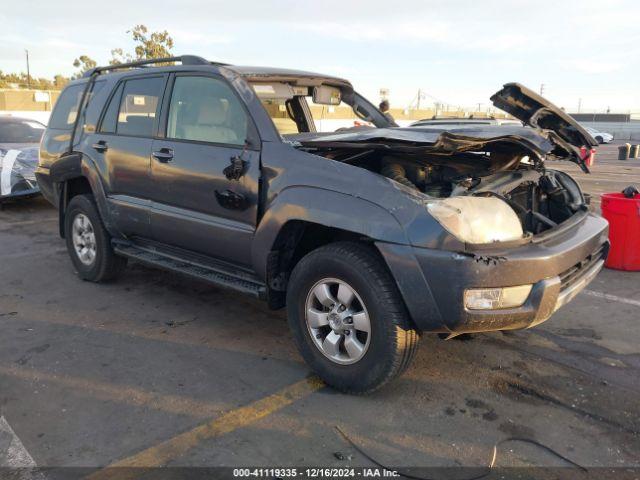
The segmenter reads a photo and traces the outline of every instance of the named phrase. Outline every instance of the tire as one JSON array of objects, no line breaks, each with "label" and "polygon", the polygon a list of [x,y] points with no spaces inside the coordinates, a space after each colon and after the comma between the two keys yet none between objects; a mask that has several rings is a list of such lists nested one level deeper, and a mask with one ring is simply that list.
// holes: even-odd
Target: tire
[{"label": "tire", "polygon": [[604,138],[600,136],[596,136],[595,139],[596,140],[598,144],[602,144],[604,143],[603,139]]},{"label": "tire", "polygon": [[[394,280],[373,248],[362,244],[347,242],[338,242],[321,247],[306,255],[294,268],[288,283],[287,300],[288,321],[300,353],[314,372],[329,385],[345,393],[365,394],[373,392],[404,372],[409,365],[416,352],[419,338],[418,332],[412,328],[408,313]],[[331,347],[338,331],[342,331],[341,340],[336,340],[339,348],[323,349],[324,343],[331,336]],[[320,314],[321,321],[308,323],[306,311],[310,309]],[[350,303],[342,302],[350,307],[340,314],[340,298],[348,298],[349,288],[353,292]],[[326,307],[320,300],[317,291],[331,293]],[[364,317],[369,319],[369,333],[360,330]],[[364,346],[347,350],[347,341]],[[340,321],[339,315],[354,314]],[[345,288],[346,296],[340,292],[340,288]],[[326,312],[329,324],[324,325]],[[352,329],[350,334],[340,328]],[[320,326],[315,330],[311,325]],[[334,299],[337,303],[330,307]]]},{"label": "tire", "polygon": [[[113,279],[123,270],[127,262],[125,258],[117,256],[112,249],[110,236],[103,225],[94,200],[91,195],[77,195],[72,198],[65,213],[64,222],[65,237],[67,249],[77,274],[84,280],[94,282],[101,282]],[[80,252],[76,241],[79,236],[85,247]],[[74,225],[76,221],[81,228],[76,228],[76,234],[74,237]],[[94,251],[91,259],[90,251]]]}]

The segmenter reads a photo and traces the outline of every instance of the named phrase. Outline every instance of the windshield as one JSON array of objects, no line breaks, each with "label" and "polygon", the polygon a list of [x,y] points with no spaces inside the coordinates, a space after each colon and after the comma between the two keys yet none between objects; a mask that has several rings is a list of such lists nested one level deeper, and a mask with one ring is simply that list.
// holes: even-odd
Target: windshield
[{"label": "windshield", "polygon": [[332,132],[346,128],[363,127],[375,128],[392,126],[381,112],[360,95],[351,91],[344,91],[340,102],[336,105],[329,105],[313,102],[313,87],[296,85],[285,82],[250,82],[254,90],[278,131],[282,135],[312,132]]},{"label": "windshield", "polygon": [[45,130],[45,126],[39,122],[28,120],[16,120],[0,121],[0,143],[39,143],[42,136]]}]

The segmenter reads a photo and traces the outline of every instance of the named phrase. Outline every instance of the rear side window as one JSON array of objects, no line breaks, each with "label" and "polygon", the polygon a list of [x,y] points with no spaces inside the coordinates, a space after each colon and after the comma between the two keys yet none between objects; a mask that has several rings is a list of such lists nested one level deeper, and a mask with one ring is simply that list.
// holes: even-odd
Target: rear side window
[{"label": "rear side window", "polygon": [[121,83],[118,87],[115,93],[111,99],[108,107],[105,113],[100,130],[101,132],[106,133],[116,133],[116,129],[118,117],[118,112],[122,95],[122,92],[124,84]]},{"label": "rear side window", "polygon": [[67,87],[61,94],[57,101],[54,109],[49,121],[49,128],[57,129],[70,130],[72,129],[76,119],[78,108],[85,84],[80,84]]},{"label": "rear side window", "polygon": [[[125,82],[120,99],[115,131],[116,134],[148,137],[152,136],[154,123],[158,111],[160,100],[164,86],[164,77],[147,77],[149,78],[133,79]],[[117,92],[112,101],[117,101]]]}]

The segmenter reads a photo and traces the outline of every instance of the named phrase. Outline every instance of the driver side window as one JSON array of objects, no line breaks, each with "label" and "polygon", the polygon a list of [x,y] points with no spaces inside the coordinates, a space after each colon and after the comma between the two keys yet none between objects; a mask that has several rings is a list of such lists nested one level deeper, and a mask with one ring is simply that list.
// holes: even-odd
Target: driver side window
[{"label": "driver side window", "polygon": [[172,139],[198,141],[222,144],[237,145],[244,145],[247,139],[247,115],[240,102],[229,86],[222,81],[211,77],[189,76],[178,76],[175,80],[170,103],[167,126],[167,138]]}]

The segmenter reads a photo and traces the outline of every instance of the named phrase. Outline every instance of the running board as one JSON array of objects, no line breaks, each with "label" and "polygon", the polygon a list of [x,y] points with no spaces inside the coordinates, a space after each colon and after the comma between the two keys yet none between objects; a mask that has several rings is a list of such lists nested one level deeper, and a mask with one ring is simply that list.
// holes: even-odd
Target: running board
[{"label": "running board", "polygon": [[266,299],[266,285],[257,279],[248,279],[246,274],[239,275],[231,271],[222,269],[167,255],[152,249],[143,248],[132,244],[117,242],[113,242],[113,249],[116,254],[135,260],[150,266],[183,274],[221,287],[235,290],[262,299]]}]

